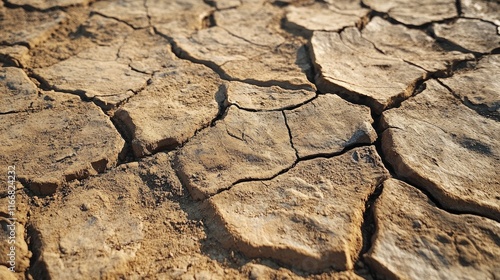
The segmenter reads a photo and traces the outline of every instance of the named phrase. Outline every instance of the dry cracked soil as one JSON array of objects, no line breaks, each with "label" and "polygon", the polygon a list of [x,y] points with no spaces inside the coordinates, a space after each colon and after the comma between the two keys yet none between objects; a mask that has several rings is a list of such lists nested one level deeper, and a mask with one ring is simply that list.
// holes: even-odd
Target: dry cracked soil
[{"label": "dry cracked soil", "polygon": [[377,279],[500,279],[500,2],[496,0],[141,0],[0,0],[0,279]]}]

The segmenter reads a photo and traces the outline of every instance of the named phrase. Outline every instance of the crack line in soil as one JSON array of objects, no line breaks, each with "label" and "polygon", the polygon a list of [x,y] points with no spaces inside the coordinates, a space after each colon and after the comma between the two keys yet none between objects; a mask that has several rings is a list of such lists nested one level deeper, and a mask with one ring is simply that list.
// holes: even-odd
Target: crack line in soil
[{"label": "crack line in soil", "polygon": [[463,13],[462,10],[461,4],[461,0],[456,0],[455,3],[457,13],[459,17],[461,17]]},{"label": "crack line in soil", "polygon": [[235,34],[226,28],[221,26],[217,26],[228,32],[231,35],[246,42],[250,44],[258,47],[262,47],[267,49],[270,51],[274,50],[272,49],[274,48],[267,45],[263,44],[259,44],[251,41],[243,37],[236,34]]},{"label": "crack line in soil", "polygon": [[470,102],[467,97],[462,98],[453,90],[439,79],[435,80],[442,86],[448,90],[451,95],[457,99],[464,105],[483,117],[495,120],[495,121],[500,122],[500,116],[492,115],[487,106],[483,104],[475,105]]},{"label": "crack line in soil", "polygon": [[147,1],[149,0],[144,0],[143,3],[144,9],[145,7],[146,14],[148,21],[148,28],[150,28],[151,30],[152,25],[151,21],[151,17],[148,4]]},{"label": "crack line in soil", "polygon": [[35,279],[49,279],[48,264],[44,261],[42,257],[43,245],[41,234],[32,224],[28,223],[26,227],[26,235],[28,242],[27,241],[29,251],[32,252],[32,256],[30,259],[30,264],[29,268],[26,273]]},{"label": "crack line in soil", "polygon": [[[198,59],[193,57],[186,52],[180,47],[178,45],[173,38],[167,35],[160,32],[155,28],[155,33],[160,35],[169,41],[171,45],[172,52],[177,58],[206,66],[219,75],[220,78],[226,81],[236,81],[258,86],[265,87],[276,86],[280,87],[284,89],[296,90],[305,89],[312,89],[310,85],[298,85],[292,84],[288,81],[270,80],[263,81],[252,79],[240,79],[232,77],[223,70],[221,66],[212,61],[208,60]],[[225,63],[232,62],[229,61]]]},{"label": "crack line in soil", "polygon": [[215,194],[211,195],[203,200],[203,201],[208,199],[218,194],[229,190],[236,185],[240,183],[253,182],[265,182],[270,181],[294,168],[297,164],[303,161],[307,161],[322,158],[327,159],[343,155],[343,154],[347,153],[356,148],[363,147],[369,147],[374,144],[358,144],[354,145],[344,148],[341,152],[327,153],[318,154],[307,156],[308,157],[297,158],[294,163],[287,167],[283,169],[274,175],[264,178],[249,178],[237,180],[228,187],[221,189]]},{"label": "crack line in soil", "polygon": [[[375,10],[361,1],[362,7],[364,7],[370,9],[370,13],[371,15],[370,19],[376,16],[380,17],[387,21],[388,21],[393,24],[397,24],[402,25],[410,29],[423,30],[424,30],[435,24],[451,23],[460,18],[462,18],[458,14],[455,16],[439,20],[437,20],[429,22],[419,25],[407,24],[400,21],[390,16],[390,11],[391,13],[392,8],[387,12],[382,12]],[[459,1],[461,0],[456,0]]]},{"label": "crack line in soil", "polygon": [[363,221],[361,225],[362,241],[362,247],[356,259],[357,261],[355,268],[356,269],[359,262],[361,262],[371,275],[373,279],[377,279],[376,274],[374,269],[369,266],[365,259],[365,255],[372,247],[373,240],[376,229],[376,226],[374,212],[374,206],[383,191],[383,187],[384,179],[380,184],[376,186],[374,191],[370,195],[365,203],[365,208],[363,214]]},{"label": "crack line in soil", "polygon": [[282,115],[284,119],[284,122],[288,132],[289,137],[290,145],[293,149],[295,151],[295,155],[298,160],[300,158],[298,152],[298,151],[295,147],[293,142],[293,138],[291,129],[288,123],[288,121],[286,115],[284,111],[281,111]]},{"label": "crack line in soil", "polygon": [[89,17],[93,16],[94,15],[98,15],[105,18],[109,19],[114,20],[121,23],[126,25],[134,30],[142,30],[148,28],[146,27],[135,27],[131,24],[124,20],[122,20],[116,17],[106,15],[98,11],[91,11]]},{"label": "crack line in soil", "polygon": [[22,9],[26,11],[27,12],[49,12],[58,10],[61,11],[61,10],[64,11],[64,7],[58,6],[51,7],[46,9],[40,9],[35,7],[28,4],[14,4],[10,2],[7,0],[2,0],[4,4],[4,8],[5,7],[9,9]]},{"label": "crack line in soil", "polygon": [[424,193],[435,206],[436,207],[446,212],[456,215],[471,215],[483,217],[487,219],[494,220],[478,213],[467,211],[461,211],[447,208],[442,205],[439,201],[431,192],[424,188],[412,182],[408,179],[397,175],[396,171],[392,166],[386,159],[387,157],[383,151],[382,146],[382,135],[386,130],[391,129],[401,129],[399,128],[389,127],[386,129],[382,129],[382,125],[381,116],[377,116],[375,124],[376,124],[376,129],[378,136],[375,145],[377,152],[381,158],[383,163],[385,167],[390,173],[391,177],[398,180],[402,181]]},{"label": "crack line in soil", "polygon": [[[337,153],[321,154],[314,155],[302,158],[298,158],[298,153],[293,144],[291,132],[284,110],[292,110],[310,102],[316,99],[320,93],[319,90],[314,97],[300,104],[285,108],[273,110],[253,110],[242,108],[235,104],[223,105],[227,103],[227,93],[219,105],[219,113],[209,124],[196,130],[193,136],[177,147],[175,149],[180,149],[201,131],[209,127],[214,126],[217,121],[223,119],[228,108],[233,105],[243,110],[251,111],[255,112],[260,111],[281,111],[290,137],[290,144],[295,151],[296,155],[296,160],[291,166],[266,179],[248,179],[238,180],[229,187],[225,189],[218,191],[216,195],[231,188],[236,185],[243,182],[263,182],[271,180],[295,167],[300,161],[311,160],[317,158],[329,158],[341,155],[357,147],[371,146],[373,144],[367,145],[355,145],[347,147],[342,151]],[[222,80],[231,81],[238,81],[259,86],[278,86],[282,87],[281,82],[272,80],[268,81],[259,81],[248,79],[243,81],[232,78],[214,62],[195,59],[182,50],[175,42],[172,38],[160,33],[153,27],[154,31],[168,39],[171,45],[173,52],[178,58],[207,66],[220,76]],[[28,218],[26,240],[29,245],[29,249],[33,254],[30,260],[30,268],[26,273],[33,277],[38,276],[48,275],[46,263],[40,259],[41,249],[41,240],[36,241],[39,234],[31,224],[30,226]],[[369,197],[365,204],[365,210],[363,214],[363,222],[361,229],[363,233],[363,247],[357,259],[362,261],[363,255],[371,248],[371,239],[376,230],[370,228],[374,220],[373,213],[373,205],[380,195],[383,188],[381,183]],[[385,156],[382,150],[381,136],[384,131],[380,131],[380,115],[373,119],[378,136],[374,144],[385,166],[390,172],[393,177],[406,182],[406,180],[397,177],[393,169],[389,163],[385,161]],[[418,26],[404,24],[392,18],[386,13],[377,12],[371,8],[370,16],[381,16],[390,22],[404,25],[409,28],[417,29],[421,30],[430,26],[435,23],[449,23],[460,17],[456,17],[428,23]],[[403,100],[397,105],[386,108],[384,111],[398,106],[403,102],[417,95],[419,87],[428,80],[435,78],[430,76],[438,75],[438,71],[434,72],[426,71],[429,75],[429,78],[420,80],[416,84],[411,95]],[[64,10],[64,8],[56,6],[45,10],[40,10],[28,5],[15,5],[3,0],[6,8],[21,8],[27,11],[36,11],[45,12],[53,10]],[[38,88],[44,90],[56,90],[54,86],[49,86],[48,82],[40,76],[30,73],[29,76],[39,82]],[[463,213],[447,209],[443,209],[430,193],[418,187],[415,187],[427,195],[432,202],[439,208],[445,211],[455,214],[468,214],[482,216],[475,213]],[[93,98],[82,98],[82,91],[78,90],[74,91],[57,89],[58,92],[73,94],[80,96],[81,100],[85,102],[94,101]],[[127,22],[113,17],[109,17],[97,12],[91,12],[91,14],[97,14],[101,16],[121,22],[136,30],[144,28],[135,28]],[[471,108],[449,88],[438,79],[435,79],[442,85],[465,105]],[[117,108],[121,107],[125,103],[147,87],[147,85],[137,91],[133,91],[135,94],[119,104]],[[149,27],[152,27],[147,0],[144,0],[144,5],[148,17]],[[458,14],[462,14],[460,0],[456,0]],[[477,57],[481,57],[486,54],[468,51]],[[115,123],[114,118],[110,118],[124,140],[125,139]],[[255,45],[260,46],[233,34],[227,31],[232,35]],[[455,69],[451,69],[449,75],[444,77],[449,77],[453,76]],[[147,158],[164,151],[155,151],[157,152],[142,158]],[[407,63],[425,70],[420,66],[404,60]],[[15,45],[26,45],[29,49],[29,44],[24,43],[12,44]],[[464,60],[462,61],[453,61],[457,64],[465,62],[470,60]],[[20,113],[18,112],[8,112],[0,114],[8,114]],[[113,169],[127,162],[120,162]],[[494,23],[486,20],[478,19],[492,24],[496,26]],[[298,88],[294,85],[289,85],[293,90]],[[372,268],[367,266],[374,277]],[[170,163],[174,168],[174,159]],[[135,162],[143,159],[134,158]],[[452,46],[461,47],[449,42]],[[133,68],[129,66],[133,71],[140,72]],[[475,112],[482,114],[473,108],[472,108]],[[90,177],[98,176],[101,174],[89,176]],[[368,7],[362,1],[362,5]],[[439,37],[436,39],[445,40]],[[179,177],[176,172],[175,176]],[[374,45],[377,50],[379,49]]]},{"label": "crack line in soil", "polygon": [[317,92],[315,92],[315,96],[312,97],[300,103],[294,104],[280,108],[274,109],[257,109],[247,108],[235,103],[230,103],[230,105],[233,105],[239,109],[242,110],[250,112],[277,112],[286,110],[289,111],[296,109],[312,102],[318,98],[320,94],[321,95],[331,94],[332,93],[327,93],[325,94]]}]

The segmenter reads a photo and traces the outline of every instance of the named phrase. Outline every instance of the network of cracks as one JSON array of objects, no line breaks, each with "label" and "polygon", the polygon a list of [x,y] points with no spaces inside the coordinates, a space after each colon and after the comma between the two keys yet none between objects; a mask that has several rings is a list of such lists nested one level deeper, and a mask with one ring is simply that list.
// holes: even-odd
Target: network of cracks
[{"label": "network of cracks", "polygon": [[[13,201],[6,188],[0,191],[2,234],[8,241],[10,218],[15,217],[15,269],[0,257],[0,279],[401,279],[500,279],[500,155],[500,3],[486,0],[393,1],[229,0],[132,0],[110,1],[70,0],[3,0],[0,4],[0,162],[5,174],[0,180],[7,187],[8,166],[15,166],[17,189],[13,214],[3,206]],[[0,248],[4,256],[12,249],[3,241]]]}]

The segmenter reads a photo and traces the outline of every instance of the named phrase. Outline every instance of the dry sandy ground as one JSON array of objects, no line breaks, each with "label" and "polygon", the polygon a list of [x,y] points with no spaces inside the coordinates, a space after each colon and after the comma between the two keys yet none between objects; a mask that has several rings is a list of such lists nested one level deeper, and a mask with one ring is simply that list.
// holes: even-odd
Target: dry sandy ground
[{"label": "dry sandy ground", "polygon": [[0,279],[493,279],[500,279],[500,2],[490,0],[360,1],[336,0],[1,0],[0,5],[0,220]]}]

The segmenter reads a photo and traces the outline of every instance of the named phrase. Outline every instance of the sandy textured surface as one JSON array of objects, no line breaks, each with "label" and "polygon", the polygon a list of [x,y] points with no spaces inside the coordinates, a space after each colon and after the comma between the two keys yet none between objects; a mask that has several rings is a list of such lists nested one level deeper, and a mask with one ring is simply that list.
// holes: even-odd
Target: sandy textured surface
[{"label": "sandy textured surface", "polygon": [[4,0],[0,2],[0,252],[0,279],[198,279],[500,279],[500,3],[489,0],[321,0]]}]

